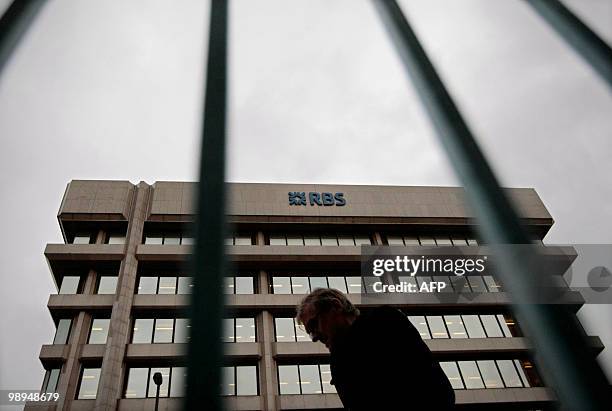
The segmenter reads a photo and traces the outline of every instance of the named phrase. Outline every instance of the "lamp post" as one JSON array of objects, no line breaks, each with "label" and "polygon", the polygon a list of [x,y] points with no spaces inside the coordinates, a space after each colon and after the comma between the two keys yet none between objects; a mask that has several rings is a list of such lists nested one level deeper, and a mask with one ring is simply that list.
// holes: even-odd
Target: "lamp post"
[{"label": "lamp post", "polygon": [[157,387],[156,389],[155,406],[155,411],[158,411],[158,406],[160,390],[160,387],[163,381],[161,372],[156,372],[153,376],[153,380]]}]

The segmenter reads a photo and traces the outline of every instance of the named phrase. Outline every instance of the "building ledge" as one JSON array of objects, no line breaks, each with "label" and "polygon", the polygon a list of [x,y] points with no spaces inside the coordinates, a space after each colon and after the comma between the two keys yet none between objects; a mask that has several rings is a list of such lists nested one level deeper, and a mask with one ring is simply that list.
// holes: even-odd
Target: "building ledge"
[{"label": "building ledge", "polygon": [[[232,410],[260,410],[264,409],[263,398],[260,396],[237,396],[233,397],[224,397],[225,409]],[[131,399],[119,399],[117,409],[119,411],[148,411],[154,409],[155,398],[137,399]],[[160,398],[159,403],[159,409],[167,411],[183,411],[183,398]]]},{"label": "building ledge", "polygon": [[96,312],[105,311],[109,313],[112,308],[115,295],[101,295],[97,294],[93,295],[87,294],[56,294],[50,295],[47,306],[51,314],[54,319],[65,318],[66,316],[73,315],[75,311],[86,310],[90,312]]},{"label": "building ledge", "polygon": [[[463,390],[455,390],[457,408],[464,410],[486,406],[502,406],[506,409],[524,409],[531,406],[535,407],[549,404],[556,399],[554,395],[550,389],[543,387],[535,387],[531,388],[515,388],[493,389]],[[337,394],[324,394],[320,395],[282,395],[278,396],[280,408],[286,410],[319,409],[336,408],[343,409],[342,404]],[[406,392],[406,403],[409,404],[409,396],[415,394]]]},{"label": "building ledge", "polygon": [[69,352],[70,345],[64,344],[47,344],[42,346],[39,356],[40,361],[43,365],[51,363],[63,362],[67,360]]},{"label": "building ledge", "polygon": [[47,244],[44,253],[45,257],[50,261],[62,261],[66,260],[87,261],[119,261],[123,259],[125,247],[125,244]]}]

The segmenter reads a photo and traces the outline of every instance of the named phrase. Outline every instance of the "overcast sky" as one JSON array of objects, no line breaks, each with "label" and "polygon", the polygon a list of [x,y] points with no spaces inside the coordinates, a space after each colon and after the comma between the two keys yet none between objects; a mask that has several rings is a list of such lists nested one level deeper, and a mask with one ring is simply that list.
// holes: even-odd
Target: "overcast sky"
[{"label": "overcast sky", "polygon": [[[38,358],[41,345],[52,341],[54,329],[46,303],[54,287],[43,253],[45,244],[62,242],[56,216],[66,184],[72,179],[109,179],[154,182],[158,180],[195,180],[198,158],[208,4],[202,1],[93,1],[55,0],[46,5],[0,77],[0,213],[3,217],[0,303],[0,388],[39,389],[44,374]],[[229,181],[418,185],[454,185],[458,183],[369,0],[233,0],[231,9],[230,46],[230,122],[228,174]],[[550,243],[612,243],[612,182],[610,160],[612,149],[612,94],[608,86],[521,0],[409,0],[400,2],[504,185],[535,188],[556,221],[546,239]],[[612,2],[605,0],[573,0],[566,3],[608,42],[612,44]],[[583,307],[586,329],[612,347],[612,306]],[[612,349],[601,354],[612,377]]]}]

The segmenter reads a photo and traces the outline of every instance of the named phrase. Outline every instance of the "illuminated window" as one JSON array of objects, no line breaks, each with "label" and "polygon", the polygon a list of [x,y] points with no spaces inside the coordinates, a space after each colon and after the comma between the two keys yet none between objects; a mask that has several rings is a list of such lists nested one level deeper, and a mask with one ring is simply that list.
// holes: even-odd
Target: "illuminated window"
[{"label": "illuminated window", "polygon": [[153,332],[154,319],[139,319],[134,320],[133,332],[132,337],[132,343],[136,344],[141,343],[145,343],[147,344],[152,342]]},{"label": "illuminated window", "polygon": [[108,332],[110,323],[110,319],[95,318],[92,322],[88,342],[88,344],[105,344],[107,340]]},{"label": "illuminated window", "polygon": [[175,321],[174,339],[174,343],[188,343],[190,338],[190,323],[189,319],[183,318],[177,318]]},{"label": "illuminated window", "polygon": [[177,278],[175,277],[159,277],[158,295],[159,294],[176,294],[176,286]]},{"label": "illuminated window", "polygon": [[160,390],[159,397],[168,397],[169,393],[170,375],[170,367],[162,367],[160,368],[151,368],[149,372],[148,395],[150,397],[156,397],[157,386],[154,382],[154,376],[157,372],[161,373],[162,378],[162,382],[160,386]]},{"label": "illuminated window", "polygon": [[177,293],[180,294],[190,294],[192,293],[193,285],[193,281],[192,277],[179,277],[178,280],[178,284]]},{"label": "illuminated window", "polygon": [[464,380],[465,386],[468,389],[476,389],[485,388],[480,374],[475,361],[458,361],[458,365]]},{"label": "illuminated window", "polygon": [[128,380],[125,394],[125,398],[145,398],[147,393],[147,387],[149,368],[130,368],[128,371]]},{"label": "illuminated window", "polygon": [[468,333],[469,338],[486,338],[486,336],[478,315],[463,315],[462,317],[464,325]]},{"label": "illuminated window", "polygon": [[424,316],[408,316],[408,318],[412,324],[417,330],[422,338],[425,339],[430,339],[431,337],[428,326],[426,320]]},{"label": "illuminated window", "polygon": [[502,337],[504,336],[496,318],[494,315],[481,315],[480,318],[486,332],[488,338],[497,337]]},{"label": "illuminated window", "polygon": [[297,365],[279,365],[278,368],[279,393],[282,395],[289,394],[300,394],[300,389],[298,367]]},{"label": "illuminated window", "polygon": [[318,365],[299,365],[300,383],[302,394],[321,394],[322,390]]},{"label": "illuminated window", "polygon": [[78,233],[73,239],[73,244],[90,244],[91,242],[91,234],[87,233]]},{"label": "illuminated window", "polygon": [[276,342],[295,342],[296,340],[294,321],[294,318],[275,318]]},{"label": "illuminated window", "polygon": [[100,368],[84,368],[82,372],[79,386],[77,399],[95,399],[97,391],[100,375]]},{"label": "illuminated window", "polygon": [[436,339],[439,338],[449,338],[444,322],[441,316],[427,316],[427,320],[431,333],[432,338]]},{"label": "illuminated window", "polygon": [[451,338],[458,338],[456,339],[464,338],[468,338],[465,327],[464,328],[463,322],[460,315],[451,315],[447,316],[444,316],[444,319]]},{"label": "illuminated window", "polygon": [[126,236],[121,234],[111,234],[108,236],[107,243],[108,244],[125,244]]},{"label": "illuminated window", "polygon": [[155,319],[153,343],[172,343],[173,333],[174,319]]},{"label": "illuminated window", "polygon": [[491,360],[478,360],[477,364],[483,379],[486,388],[502,388],[504,387],[503,383],[496,366],[495,361]]},{"label": "illuminated window", "polygon": [[462,380],[457,364],[454,362],[440,362],[440,365],[450,382],[453,389],[464,389],[465,387]]},{"label": "illuminated window", "polygon": [[278,368],[279,393],[282,395],[293,394],[310,394],[333,393],[337,392],[331,384],[331,372],[328,364],[302,364],[300,365],[279,365]]},{"label": "illuminated window", "polygon": [[497,360],[496,362],[504,382],[505,386],[509,388],[518,387],[522,387],[523,385],[512,360]]},{"label": "illuminated window", "polygon": [[236,366],[234,367],[222,367],[222,372],[221,395],[226,396],[245,396],[258,395],[257,370],[257,366]]},{"label": "illuminated window", "polygon": [[253,318],[235,318],[235,334],[236,342],[255,342],[256,338],[255,319]]},{"label": "illuminated window", "polygon": [[342,292],[343,293],[347,293],[347,289],[345,279],[344,277],[328,277],[329,288],[335,289]]},{"label": "illuminated window", "polygon": [[309,283],[308,281],[308,277],[291,277],[292,293],[293,294],[308,294],[310,291]]},{"label": "illuminated window", "polygon": [[139,282],[137,294],[156,294],[157,292],[158,277],[140,277]]}]

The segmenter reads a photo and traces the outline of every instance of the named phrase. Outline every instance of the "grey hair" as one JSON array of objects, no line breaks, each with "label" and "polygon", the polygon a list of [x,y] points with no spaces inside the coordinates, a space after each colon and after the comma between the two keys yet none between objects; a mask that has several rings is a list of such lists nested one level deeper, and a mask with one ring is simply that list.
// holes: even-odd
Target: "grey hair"
[{"label": "grey hair", "polygon": [[341,292],[335,289],[327,288],[316,288],[309,294],[303,298],[296,308],[296,318],[299,324],[302,324],[302,319],[308,306],[314,306],[316,313],[323,313],[329,311],[332,307],[336,307],[340,308],[342,312],[348,316],[359,317],[359,309],[353,305],[349,299]]}]

